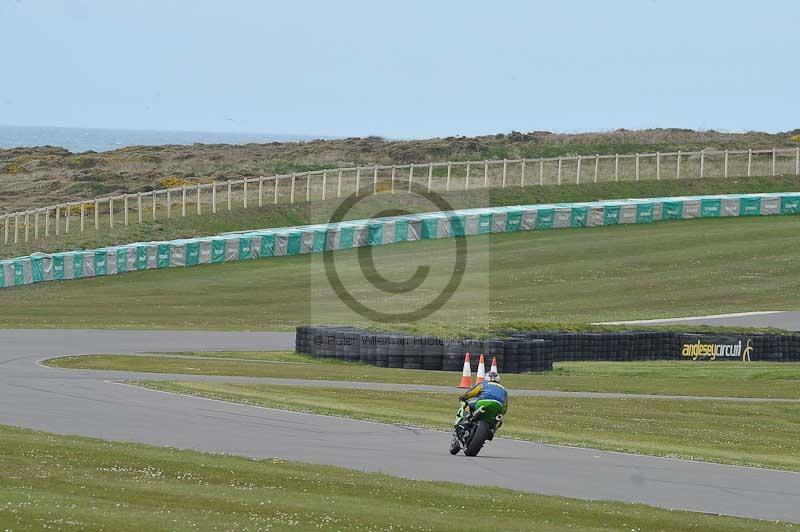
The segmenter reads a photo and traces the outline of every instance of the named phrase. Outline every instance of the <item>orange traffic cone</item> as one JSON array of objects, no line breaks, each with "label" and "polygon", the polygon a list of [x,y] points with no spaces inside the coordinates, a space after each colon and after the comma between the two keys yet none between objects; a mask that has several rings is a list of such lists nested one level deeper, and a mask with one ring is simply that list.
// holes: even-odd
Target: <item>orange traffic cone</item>
[{"label": "orange traffic cone", "polygon": [[481,354],[479,360],[476,377],[476,385],[484,381],[485,375],[485,367],[484,356],[485,355]]},{"label": "orange traffic cone", "polygon": [[470,355],[467,351],[465,358],[462,374],[461,382],[460,383],[459,388],[469,388],[472,386],[471,382],[471,378]]},{"label": "orange traffic cone", "polygon": [[497,367],[497,364],[496,357],[493,357],[491,364],[490,372],[498,373],[499,374]]}]

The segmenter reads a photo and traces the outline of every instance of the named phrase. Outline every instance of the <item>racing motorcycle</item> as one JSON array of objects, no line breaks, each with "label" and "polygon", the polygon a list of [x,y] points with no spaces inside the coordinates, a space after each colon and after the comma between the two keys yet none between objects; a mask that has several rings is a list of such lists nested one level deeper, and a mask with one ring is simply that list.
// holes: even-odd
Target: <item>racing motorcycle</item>
[{"label": "racing motorcycle", "polygon": [[462,405],[457,413],[449,451],[453,456],[462,450],[466,456],[476,456],[480,451],[487,440],[492,440],[496,432],[502,424],[503,418],[503,405],[493,400],[478,400],[471,413],[466,401],[462,401]]}]

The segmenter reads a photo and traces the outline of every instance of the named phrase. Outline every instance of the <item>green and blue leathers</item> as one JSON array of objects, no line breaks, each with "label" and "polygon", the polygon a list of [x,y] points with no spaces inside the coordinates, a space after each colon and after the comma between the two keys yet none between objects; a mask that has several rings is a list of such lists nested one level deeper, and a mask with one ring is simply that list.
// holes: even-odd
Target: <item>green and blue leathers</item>
[{"label": "green and blue leathers", "polygon": [[476,456],[483,446],[486,440],[492,440],[497,430],[501,425],[508,406],[508,394],[504,387],[495,382],[483,382],[472,387],[459,398],[463,403],[456,416],[450,448],[450,454],[457,454],[462,450],[466,456]]}]

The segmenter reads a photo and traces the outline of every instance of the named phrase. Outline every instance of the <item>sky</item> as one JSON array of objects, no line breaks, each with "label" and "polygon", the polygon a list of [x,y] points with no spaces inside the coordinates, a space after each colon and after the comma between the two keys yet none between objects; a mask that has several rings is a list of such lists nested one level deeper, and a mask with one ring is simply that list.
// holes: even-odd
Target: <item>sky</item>
[{"label": "sky", "polygon": [[405,0],[401,1],[135,0],[0,0],[0,124],[159,130],[174,130],[410,138],[542,130],[567,132],[668,127],[738,131],[780,131],[800,128],[800,1],[585,0],[539,1]]}]

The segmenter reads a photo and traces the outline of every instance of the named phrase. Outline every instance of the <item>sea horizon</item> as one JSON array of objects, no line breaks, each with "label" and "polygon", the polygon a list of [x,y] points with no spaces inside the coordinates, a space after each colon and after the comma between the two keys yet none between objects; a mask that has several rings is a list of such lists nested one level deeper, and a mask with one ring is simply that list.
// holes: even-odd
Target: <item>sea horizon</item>
[{"label": "sea horizon", "polygon": [[300,142],[332,137],[315,136],[317,135],[220,132],[196,131],[154,130],[64,127],[54,126],[30,126],[0,125],[0,149],[43,147],[48,146],[64,148],[74,153],[81,153],[89,151],[102,152],[133,146],[181,145],[204,144],[229,144],[236,145],[252,143],[291,142]]}]

